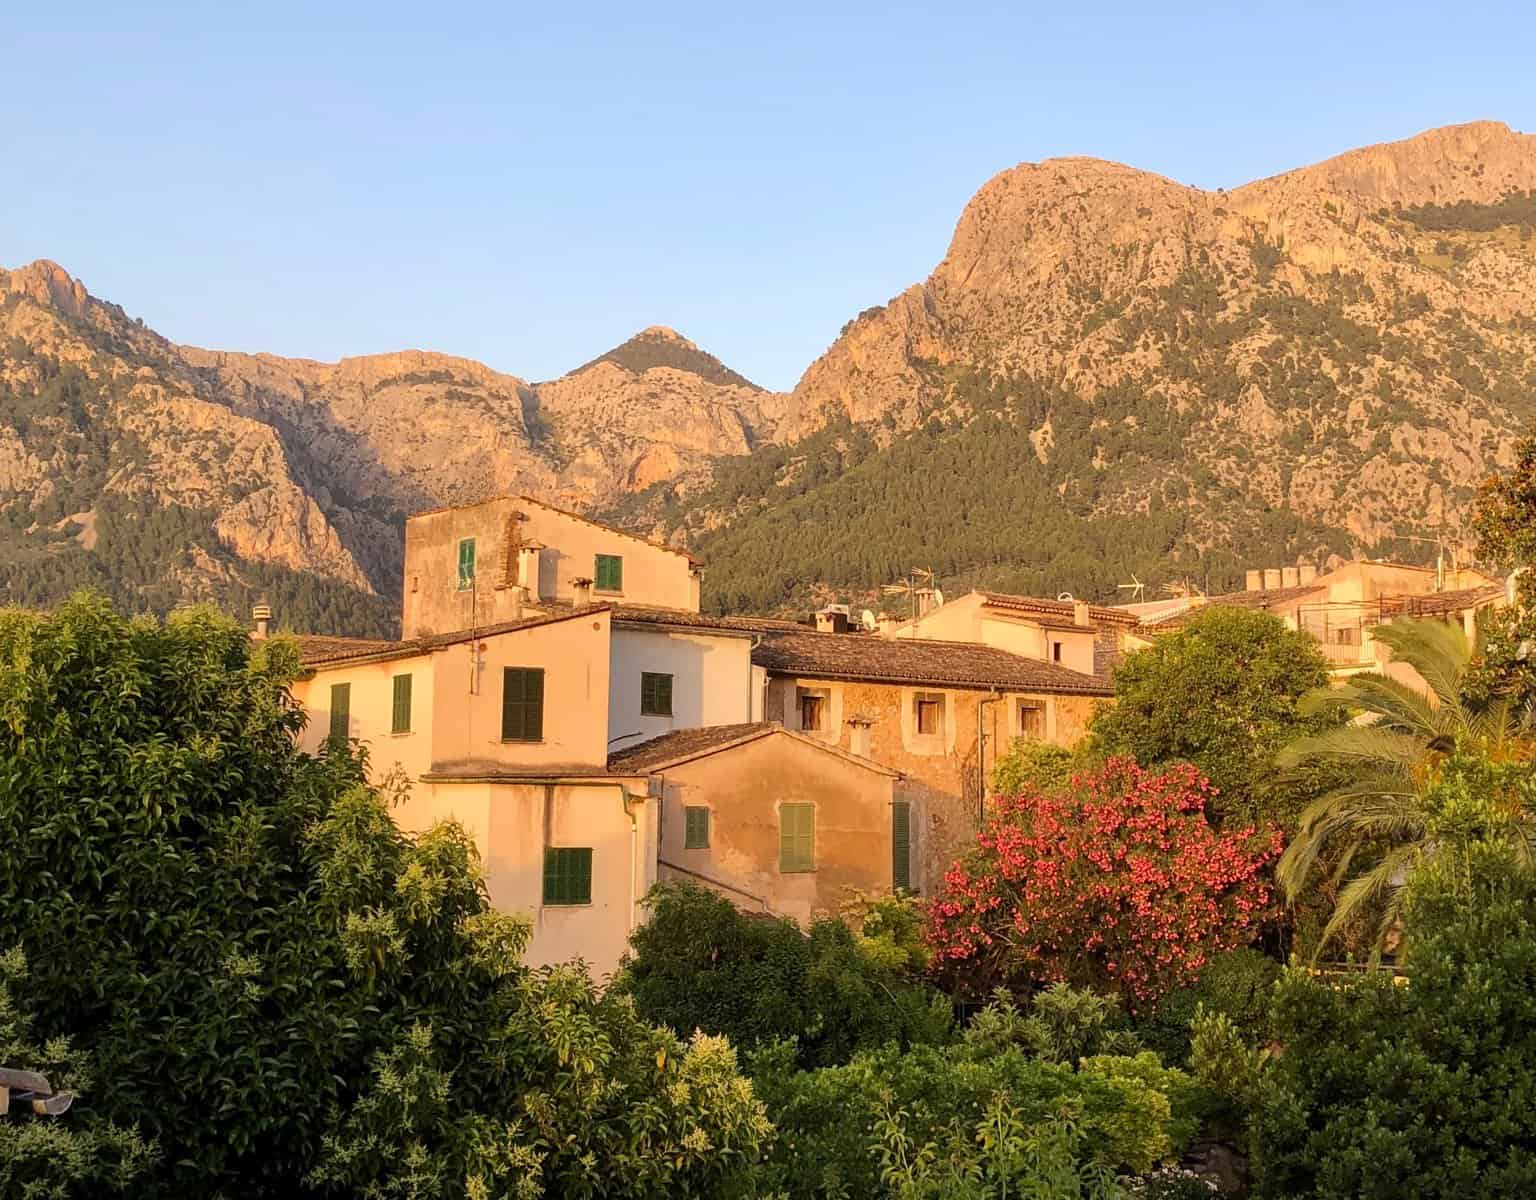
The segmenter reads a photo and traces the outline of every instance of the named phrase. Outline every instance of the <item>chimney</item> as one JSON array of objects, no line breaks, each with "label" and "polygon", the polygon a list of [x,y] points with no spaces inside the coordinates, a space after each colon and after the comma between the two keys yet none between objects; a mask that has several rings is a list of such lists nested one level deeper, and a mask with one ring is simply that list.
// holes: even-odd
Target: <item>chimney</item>
[{"label": "chimney", "polygon": [[518,554],[517,583],[529,600],[535,602],[539,599],[540,573],[540,555],[543,547],[537,543],[526,543],[519,547]]},{"label": "chimney", "polygon": [[926,616],[933,606],[934,593],[932,589],[924,588],[915,592],[917,614],[919,618]]},{"label": "chimney", "polygon": [[1263,585],[1263,571],[1256,569],[1250,569],[1245,572],[1245,590],[1250,591],[1257,591],[1262,589]]},{"label": "chimney", "polygon": [[590,604],[592,600],[593,579],[583,577],[572,579],[573,593],[573,603],[578,607]]},{"label": "chimney", "polygon": [[900,620],[895,616],[882,610],[876,616],[877,627],[880,634],[887,637],[892,636]]},{"label": "chimney", "polygon": [[1281,568],[1282,574],[1282,586],[1289,588],[1293,588],[1299,586],[1299,572],[1297,566],[1286,566]]},{"label": "chimney", "polygon": [[1298,586],[1308,586],[1316,580],[1318,572],[1315,564],[1311,562],[1303,562],[1298,569]]},{"label": "chimney", "polygon": [[857,716],[844,721],[849,730],[849,751],[855,755],[866,758],[870,757],[872,721],[868,717]]},{"label": "chimney", "polygon": [[1090,613],[1090,606],[1088,602],[1080,600],[1073,600],[1073,621],[1075,625],[1086,627],[1091,626]]},{"label": "chimney", "polygon": [[1263,572],[1263,586],[1264,590],[1273,590],[1278,589],[1281,585],[1281,570],[1278,568],[1265,568]]},{"label": "chimney", "polygon": [[262,600],[253,606],[252,613],[255,627],[253,637],[258,640],[268,639],[272,614],[272,609],[266,601]]},{"label": "chimney", "polygon": [[848,632],[849,615],[846,609],[840,606],[828,606],[815,612],[816,629],[821,632],[844,633]]}]

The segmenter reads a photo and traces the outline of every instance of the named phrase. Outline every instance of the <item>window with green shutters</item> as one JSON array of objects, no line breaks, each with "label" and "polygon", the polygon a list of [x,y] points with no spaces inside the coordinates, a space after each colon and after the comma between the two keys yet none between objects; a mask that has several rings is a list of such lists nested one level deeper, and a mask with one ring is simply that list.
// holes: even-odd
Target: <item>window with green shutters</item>
[{"label": "window with green shutters", "polygon": [[641,672],[641,714],[672,716],[672,699],[673,675],[668,673]]},{"label": "window with green shutters", "polygon": [[892,868],[893,890],[911,891],[911,803],[898,801],[893,804],[892,810],[893,858]]},{"label": "window with green shutters", "polygon": [[393,677],[392,723],[391,732],[397,734],[411,732],[412,678],[411,674],[401,674]]},{"label": "window with green shutters", "polygon": [[502,713],[502,741],[541,741],[543,733],[544,670],[540,668],[505,668],[504,673]]},{"label": "window with green shutters", "polygon": [[594,583],[595,589],[601,591],[623,591],[622,573],[623,561],[622,556],[597,554],[595,558]]},{"label": "window with green shutters", "polygon": [[333,684],[330,689],[330,716],[329,737],[334,740],[347,741],[350,733],[350,684]]},{"label": "window with green shutters", "polygon": [[543,904],[548,905],[582,905],[591,904],[592,848],[547,848],[545,852],[543,886]]},{"label": "window with green shutters", "polygon": [[800,873],[814,871],[814,830],[815,808],[813,804],[794,803],[780,805],[780,870],[784,873]]},{"label": "window with green shutters", "polygon": [[459,590],[468,590],[473,588],[476,575],[476,544],[474,538],[467,538],[459,541],[457,545],[458,565],[457,585]]},{"label": "window with green shutters", "polygon": [[685,832],[684,849],[708,848],[710,844],[710,808],[703,806],[686,806],[685,811]]}]

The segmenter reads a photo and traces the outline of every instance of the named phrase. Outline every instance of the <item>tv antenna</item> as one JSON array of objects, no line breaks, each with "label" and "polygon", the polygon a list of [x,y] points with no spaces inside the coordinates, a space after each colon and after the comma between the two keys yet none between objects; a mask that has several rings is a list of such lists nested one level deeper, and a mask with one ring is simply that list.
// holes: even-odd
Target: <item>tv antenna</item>
[{"label": "tv antenna", "polygon": [[898,583],[883,585],[880,590],[885,594],[898,594],[907,596],[913,638],[917,637],[917,597],[921,594],[934,595],[933,585],[934,575],[932,570],[914,567],[909,570],[904,578]]},{"label": "tv antenna", "polygon": [[1132,573],[1131,582],[1118,585],[1117,590],[1131,591],[1131,603],[1140,603],[1144,598],[1146,585]]}]

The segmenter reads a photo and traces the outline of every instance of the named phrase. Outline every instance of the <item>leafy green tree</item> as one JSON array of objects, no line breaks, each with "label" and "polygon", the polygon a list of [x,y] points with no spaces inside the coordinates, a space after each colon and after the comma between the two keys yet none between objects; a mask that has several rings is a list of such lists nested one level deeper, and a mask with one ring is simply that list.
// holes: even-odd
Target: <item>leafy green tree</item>
[{"label": "leafy green tree", "polygon": [[1506,846],[1473,842],[1463,854],[1444,857],[1416,873],[1409,890],[1405,916],[1414,932],[1405,956],[1406,986],[1379,976],[1350,984],[1293,970],[1278,985],[1273,1031],[1281,1052],[1256,1062],[1254,1135],[1259,1197],[1266,1198],[1453,1200],[1475,1196],[1513,1199],[1536,1194],[1536,971],[1536,874],[1515,861]]},{"label": "leafy green tree", "polygon": [[1320,731],[1326,718],[1301,712],[1299,699],[1328,682],[1327,665],[1312,640],[1267,613],[1211,605],[1198,611],[1185,627],[1161,637],[1153,647],[1126,658],[1115,671],[1115,700],[1101,709],[1090,727],[1095,746],[1100,753],[1130,756],[1145,767],[1182,760],[1195,763],[1218,791],[1209,808],[1217,821],[1285,820],[1295,808],[1294,796],[1270,786],[1271,760],[1276,752],[1302,734]]},{"label": "leafy green tree", "polygon": [[361,783],[363,765],[343,749],[316,759],[295,750],[302,717],[284,688],[298,665],[293,647],[279,638],[254,649],[243,629],[209,611],[180,613],[167,624],[118,616],[101,597],[79,596],[54,614],[0,613],[0,945],[20,945],[32,971],[18,1002],[42,1043],[67,1034],[92,1063],[91,1114],[154,1139],[161,1154],[134,1185],[136,1196],[295,1196],[317,1191],[362,1197],[710,1195],[761,1148],[769,1126],[726,1047],[649,1028],[570,970],[533,972],[521,964],[527,924],[489,909],[472,842],[452,824],[413,839],[399,832],[379,797]]},{"label": "leafy green tree", "polygon": [[76,1099],[64,1120],[33,1116],[22,1103],[12,1104],[9,1119],[0,1115],[0,1195],[25,1197],[29,1200],[68,1200],[72,1197],[132,1194],[134,1181],[157,1155],[154,1147],[145,1143],[135,1130],[122,1128],[102,1119],[89,1100],[92,1083],[89,1065],[64,1037],[41,1044],[32,1037],[33,1019],[19,1009],[15,991],[25,991],[28,982],[26,960],[20,949],[0,954],[0,1066],[43,1072],[55,1089],[73,1092]]},{"label": "leafy green tree", "polygon": [[992,779],[992,793],[1004,795],[1015,795],[1031,788],[1049,792],[1065,788],[1075,772],[1088,766],[1090,758],[1085,745],[1077,752],[1054,744],[1026,738],[1019,738],[1014,741],[1007,754],[996,762]]},{"label": "leafy green tree", "polygon": [[843,920],[821,919],[805,933],[792,921],[744,914],[717,894],[689,884],[665,883],[653,888],[646,900],[651,919],[631,934],[632,952],[613,989],[632,997],[640,1016],[684,1035],[696,1030],[725,1035],[743,1049],[785,1037],[796,1039],[802,1066],[821,1066],[846,1061],[858,1048],[885,1043],[943,1042],[949,1038],[952,1016],[948,1000],[909,973],[916,948],[906,948],[915,931],[907,928],[906,909],[895,915],[882,906],[870,910],[875,920],[863,942]]},{"label": "leafy green tree", "polygon": [[[1322,768],[1343,771],[1345,780],[1310,801],[1279,864],[1278,877],[1293,902],[1326,864],[1342,886],[1319,942],[1319,949],[1369,911],[1379,915],[1378,943],[1398,921],[1400,888],[1408,869],[1443,845],[1451,786],[1475,769],[1472,765],[1523,757],[1532,732],[1530,711],[1506,696],[1469,697],[1465,691],[1474,650],[1460,626],[1434,620],[1411,620],[1375,627],[1371,635],[1391,649],[1394,659],[1412,666],[1430,687],[1427,692],[1378,672],[1352,676],[1342,687],[1318,689],[1303,702],[1306,712],[1349,714],[1353,721],[1294,741],[1277,756],[1278,764],[1299,779]],[[1536,814],[1530,810],[1524,774],[1516,769],[1496,789],[1499,807],[1488,815],[1525,855],[1536,849]],[[1466,755],[1449,777],[1442,776],[1441,765],[1458,749]]]},{"label": "leafy green tree", "polygon": [[1516,574],[1516,604],[1499,610],[1485,610],[1479,614],[1479,643],[1464,686],[1468,695],[1485,703],[1501,695],[1520,705],[1536,705],[1536,577],[1530,569],[1536,565],[1536,436],[1517,442],[1515,463],[1508,472],[1489,478],[1480,489],[1472,525],[1478,537],[1478,556]]}]

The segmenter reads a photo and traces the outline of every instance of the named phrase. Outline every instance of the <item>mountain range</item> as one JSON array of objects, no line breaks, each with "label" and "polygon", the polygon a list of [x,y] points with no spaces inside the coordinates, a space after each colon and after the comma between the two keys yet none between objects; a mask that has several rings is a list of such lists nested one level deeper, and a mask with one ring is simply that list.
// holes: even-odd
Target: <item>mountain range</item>
[{"label": "mountain range", "polygon": [[328,363],[176,346],[46,261],[0,274],[0,584],[14,601],[43,603],[84,582],[108,588],[126,604],[161,609],[190,598],[241,604],[263,591],[293,624],[345,632],[387,632],[399,586],[402,519],[409,511],[505,491],[526,491],[687,545],[704,558],[710,607],[779,609],[832,598],[864,599],[916,566],[948,582],[1110,598],[1125,578],[1226,587],[1244,567],[1375,552],[1422,558],[1428,538],[1465,545],[1464,519],[1477,482],[1502,463],[1536,411],[1536,138],[1487,121],[1361,150],[1229,191],[1205,191],[1119,164],[1078,157],[1017,165],[987,182],[962,212],[947,254],[925,281],[855,316],[787,395],[760,389],[674,331],[654,326],[557,380],[537,384],[452,356],[413,350]]}]

